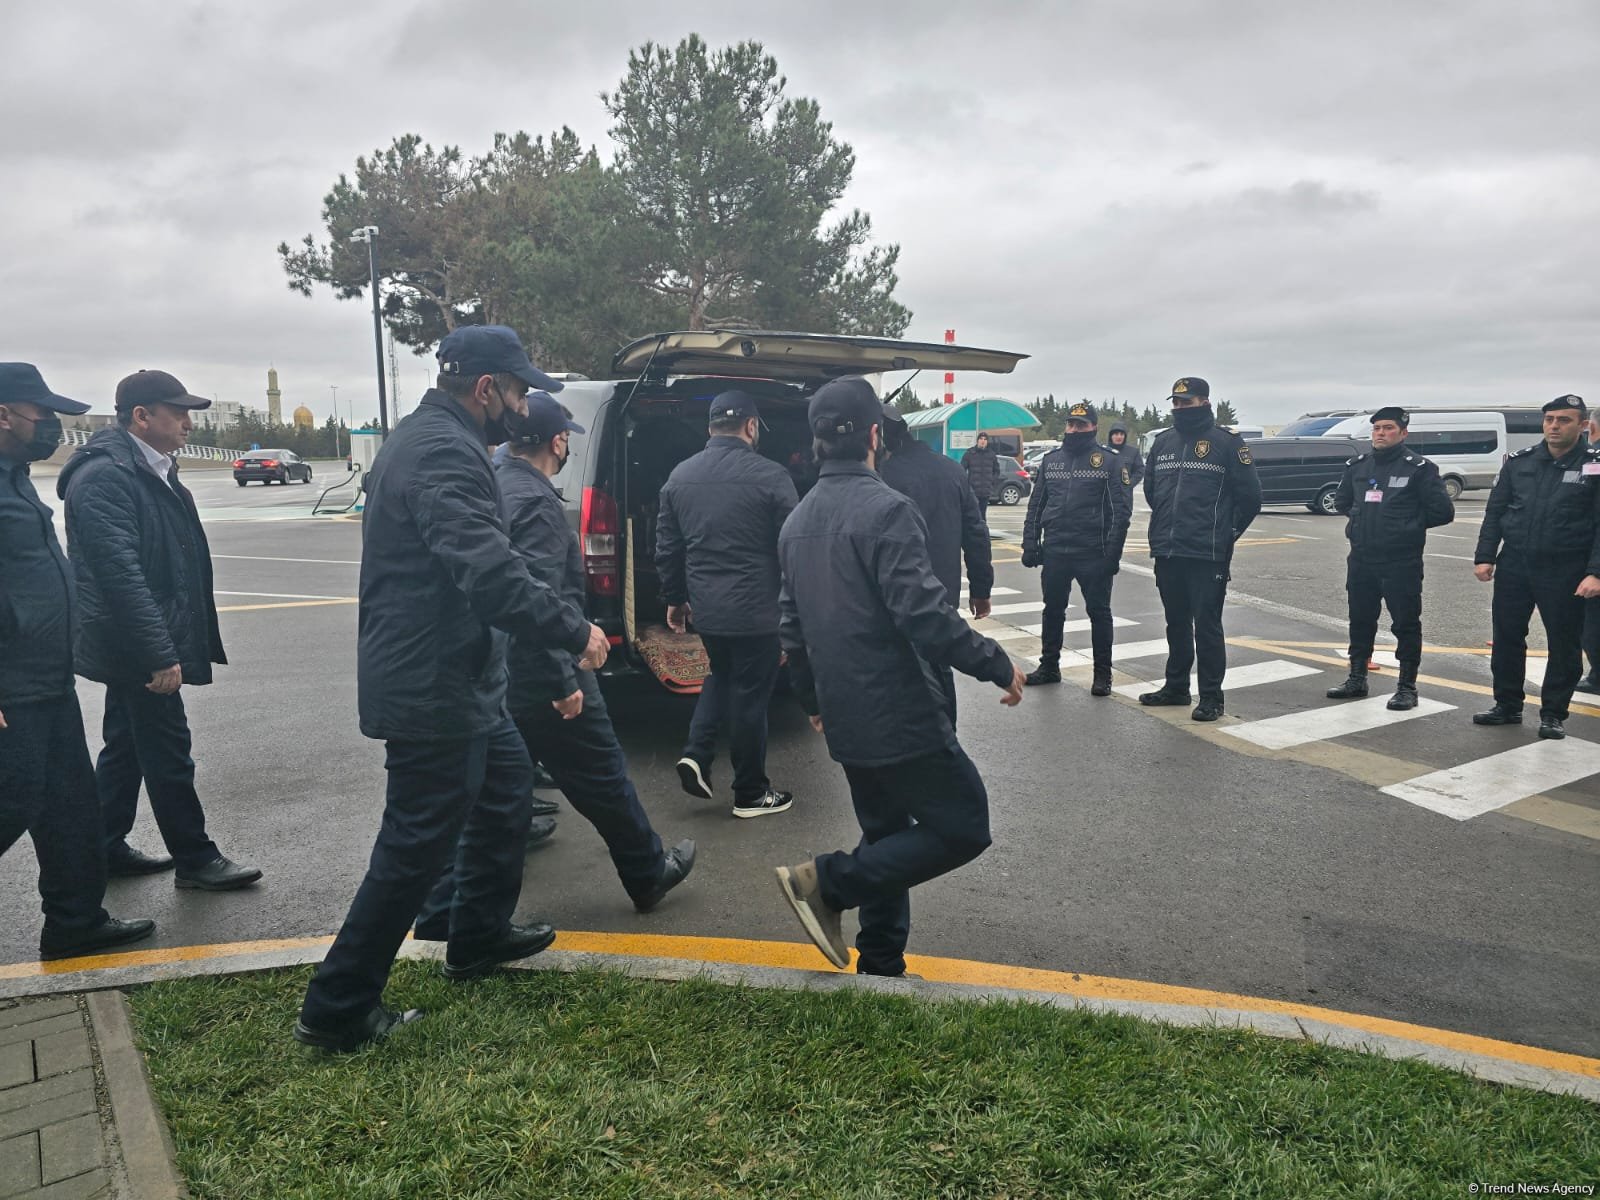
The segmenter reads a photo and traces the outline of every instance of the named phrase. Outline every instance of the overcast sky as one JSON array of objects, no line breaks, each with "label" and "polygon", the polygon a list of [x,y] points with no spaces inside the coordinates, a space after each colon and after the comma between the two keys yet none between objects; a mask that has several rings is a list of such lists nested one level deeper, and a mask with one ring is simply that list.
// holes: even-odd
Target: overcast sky
[{"label": "overcast sky", "polygon": [[[859,161],[847,203],[870,212],[878,239],[902,245],[900,299],[916,313],[908,337],[996,346],[1033,355],[1010,377],[958,377],[957,393],[1162,401],[1176,375],[1201,374],[1249,420],[1273,425],[1306,410],[1343,404],[1538,402],[1570,390],[1600,401],[1600,10],[1595,0],[1161,3],[1133,0],[1040,4],[903,3],[701,4],[263,0],[255,5],[66,1],[59,5],[0,5],[0,162],[0,274],[7,314],[0,358],[34,360],[54,387],[108,412],[116,379],[142,366],[172,370],[194,391],[263,406],[266,368],[279,368],[286,414],[302,402],[324,419],[334,384],[359,421],[377,413],[369,307],[288,291],[274,248],[319,228],[320,201],[340,172],[405,131],[479,153],[497,131],[572,128],[611,157],[599,92],[616,86],[632,46],[700,33],[713,47],[753,37],[775,55],[794,95],[812,96]],[[401,348],[401,409],[415,405],[433,365]]]}]

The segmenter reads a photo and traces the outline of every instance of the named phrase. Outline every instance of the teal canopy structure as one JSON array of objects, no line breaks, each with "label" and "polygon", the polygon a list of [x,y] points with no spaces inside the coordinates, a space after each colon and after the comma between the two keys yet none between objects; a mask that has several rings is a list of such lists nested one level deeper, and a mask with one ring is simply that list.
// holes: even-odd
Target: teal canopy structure
[{"label": "teal canopy structure", "polygon": [[978,432],[1011,429],[1028,430],[1042,423],[1023,406],[999,397],[980,397],[949,405],[943,405],[907,414],[905,420],[913,435],[933,448],[955,459],[960,459],[975,442]]}]

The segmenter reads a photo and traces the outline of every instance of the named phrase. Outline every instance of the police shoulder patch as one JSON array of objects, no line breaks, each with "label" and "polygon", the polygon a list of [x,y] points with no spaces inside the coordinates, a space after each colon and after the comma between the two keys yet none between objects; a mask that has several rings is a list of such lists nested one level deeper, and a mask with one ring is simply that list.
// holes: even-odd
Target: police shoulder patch
[{"label": "police shoulder patch", "polygon": [[1246,446],[1241,445],[1237,451],[1238,459],[1241,464],[1246,466],[1253,465],[1253,460],[1249,448]]}]

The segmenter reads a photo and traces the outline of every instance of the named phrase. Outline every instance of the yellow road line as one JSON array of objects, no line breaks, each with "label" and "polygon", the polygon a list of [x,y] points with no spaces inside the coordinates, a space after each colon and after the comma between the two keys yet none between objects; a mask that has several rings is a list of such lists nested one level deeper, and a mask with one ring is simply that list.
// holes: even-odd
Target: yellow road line
[{"label": "yellow road line", "polygon": [[335,599],[248,605],[218,606],[218,613],[229,612],[240,612],[338,605],[347,605],[359,603],[357,597]]},{"label": "yellow road line", "polygon": [[[1488,656],[1492,654],[1492,648],[1487,646],[1479,647],[1455,647],[1424,644],[1423,653],[1444,653]],[[1323,648],[1343,650],[1348,646],[1348,642],[1306,641],[1274,641],[1275,645],[1288,647]],[[1528,658],[1548,658],[1548,652],[1530,649],[1526,652]],[[1378,648],[1393,653],[1393,646],[1387,646]]]},{"label": "yellow road line", "polygon": [[[1385,1037],[1393,1037],[1465,1053],[1600,1079],[1600,1059],[1343,1011],[1238,994],[1109,977],[930,956],[907,955],[908,971],[934,982],[1033,991],[1086,999],[1226,1010],[1306,1019]],[[808,944],[705,937],[591,932],[560,932],[554,945],[556,950],[810,971],[821,970],[818,952]],[[320,937],[184,947],[85,957],[49,963],[19,963],[0,966],[0,980],[228,958],[327,945],[332,938]]]}]

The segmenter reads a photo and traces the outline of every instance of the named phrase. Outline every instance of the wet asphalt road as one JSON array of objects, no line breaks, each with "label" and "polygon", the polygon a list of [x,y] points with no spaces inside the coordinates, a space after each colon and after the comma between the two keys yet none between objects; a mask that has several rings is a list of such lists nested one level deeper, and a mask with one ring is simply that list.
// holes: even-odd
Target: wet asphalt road
[{"label": "wet asphalt road", "polygon": [[[1430,653],[1423,670],[1464,687],[1423,687],[1452,710],[1275,753],[1188,720],[1186,711],[1140,709],[1130,698],[1091,699],[1082,668],[1061,687],[1031,690],[1018,710],[1001,709],[994,688],[962,679],[962,739],[990,787],[994,846],[974,864],[916,891],[912,951],[1230,991],[1342,1009],[1600,1056],[1600,773],[1464,821],[1383,793],[1379,787],[1532,744],[1532,730],[1479,730],[1468,721],[1488,672],[1481,655]],[[224,473],[189,472],[212,542],[229,665],[214,686],[187,691],[200,784],[213,835],[228,855],[267,870],[261,887],[225,896],[174,891],[168,876],[113,882],[107,904],[116,914],[156,917],[159,947],[303,936],[334,931],[362,873],[383,802],[382,747],[359,736],[355,714],[355,604],[327,601],[356,595],[359,523],[307,518],[317,487],[236,489]],[[844,778],[791,702],[775,703],[769,774],[799,797],[789,814],[736,822],[723,805],[684,797],[672,771],[691,705],[634,679],[607,688],[640,793],[663,838],[696,837],[702,856],[693,877],[651,917],[633,915],[594,831],[568,811],[553,842],[530,853],[522,908],[570,929],[802,940],[772,881],[771,867],[856,841]],[[1285,510],[1264,516],[1236,560],[1228,623],[1231,671],[1262,663],[1299,663],[1307,673],[1229,692],[1229,726],[1329,706],[1320,693],[1343,673],[1317,656],[1340,657],[1343,544],[1338,521]],[[1469,563],[1429,559],[1426,623],[1429,645],[1479,649],[1487,638],[1488,588],[1471,580]],[[38,920],[31,849],[23,842],[0,865],[0,963],[32,960]],[[1142,550],[1131,547],[1115,595],[1119,645],[1160,638],[1159,605]],[[1036,602],[1039,576],[1014,562],[1021,510],[996,510],[998,605]],[[1003,615],[992,625],[1020,655],[1038,643],[1016,629],[1038,621],[1036,610]],[[1119,663],[1119,684],[1160,676],[1160,656]],[[101,689],[80,688],[93,749],[97,750]],[[1573,740],[1600,744],[1600,715],[1574,715]],[[153,851],[161,843],[145,811],[133,841]],[[1471,543],[1435,538],[1429,548],[1471,558]],[[1460,533],[1475,537],[1478,505],[1465,502]]]}]

